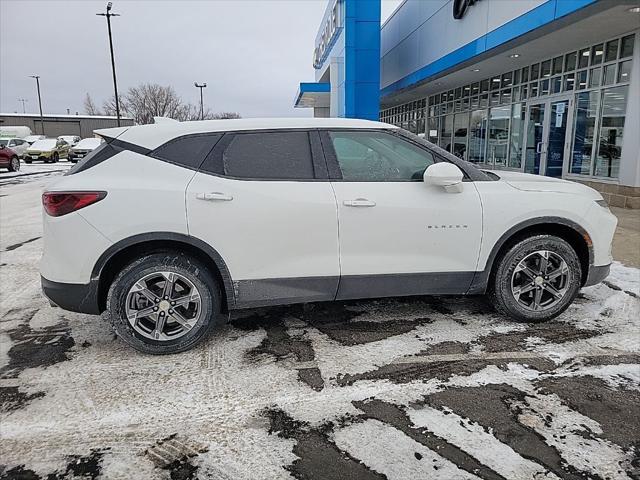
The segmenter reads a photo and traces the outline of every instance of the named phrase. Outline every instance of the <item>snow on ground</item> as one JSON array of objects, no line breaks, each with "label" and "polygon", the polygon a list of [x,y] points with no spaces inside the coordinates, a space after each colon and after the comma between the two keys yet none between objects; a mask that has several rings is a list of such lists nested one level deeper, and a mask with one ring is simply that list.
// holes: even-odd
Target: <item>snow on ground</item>
[{"label": "snow on ground", "polygon": [[486,479],[577,478],[637,478],[640,437],[640,271],[615,263],[606,283],[583,289],[573,306],[557,320],[541,325],[519,325],[496,315],[481,298],[438,298],[422,297],[259,309],[233,315],[232,321],[195,350],[168,357],[144,356],[123,345],[100,318],[52,309],[40,293],[37,264],[42,249],[39,193],[56,174],[44,174],[4,180],[0,176],[0,478],[84,475],[89,478],[342,479],[482,478]]}]

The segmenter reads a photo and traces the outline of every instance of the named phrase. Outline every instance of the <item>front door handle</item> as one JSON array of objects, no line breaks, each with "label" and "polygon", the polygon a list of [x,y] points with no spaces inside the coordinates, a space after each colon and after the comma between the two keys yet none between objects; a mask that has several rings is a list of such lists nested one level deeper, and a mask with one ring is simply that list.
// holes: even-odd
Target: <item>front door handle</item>
[{"label": "front door handle", "polygon": [[351,207],[372,207],[376,206],[376,203],[367,199],[363,198],[358,198],[354,200],[345,200],[343,203],[344,206]]},{"label": "front door handle", "polygon": [[229,201],[233,200],[233,197],[220,192],[211,192],[209,193],[197,193],[196,198],[200,200],[211,201]]}]

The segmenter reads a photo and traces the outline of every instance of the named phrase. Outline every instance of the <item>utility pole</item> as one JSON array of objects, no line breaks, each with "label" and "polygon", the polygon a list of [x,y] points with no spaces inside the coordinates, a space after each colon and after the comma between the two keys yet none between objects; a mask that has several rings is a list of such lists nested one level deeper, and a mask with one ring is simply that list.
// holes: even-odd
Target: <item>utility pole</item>
[{"label": "utility pole", "polygon": [[203,88],[207,87],[207,83],[199,84],[197,82],[193,82],[195,87],[200,89],[200,98],[201,116],[201,120],[205,119],[204,118],[203,107]]},{"label": "utility pole", "polygon": [[28,100],[23,98],[19,98],[18,101],[22,103],[23,109],[23,113],[26,113],[26,110],[25,103],[29,101]]},{"label": "utility pole", "polygon": [[106,17],[107,22],[110,50],[113,79],[115,99],[115,103],[117,120],[117,126],[120,126],[120,115],[119,100],[117,86],[115,64],[112,37],[110,18],[116,16],[120,16],[119,14],[111,13],[112,2],[107,2],[106,13],[98,13],[95,15]]},{"label": "utility pole", "polygon": [[43,114],[42,109],[41,97],[39,81],[40,76],[38,75],[30,75],[29,77],[35,79],[37,84],[37,88],[39,107],[41,126],[42,135],[45,135],[44,124]]}]

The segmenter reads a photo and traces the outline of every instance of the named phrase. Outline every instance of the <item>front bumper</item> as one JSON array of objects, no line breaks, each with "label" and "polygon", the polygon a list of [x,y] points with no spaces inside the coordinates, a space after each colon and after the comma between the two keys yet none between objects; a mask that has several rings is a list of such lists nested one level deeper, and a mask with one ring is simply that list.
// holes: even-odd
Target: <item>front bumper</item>
[{"label": "front bumper", "polygon": [[69,311],[97,315],[101,313],[98,304],[98,283],[93,281],[88,284],[78,284],[55,282],[49,280],[41,276],[41,282],[43,294],[47,297],[52,304]]},{"label": "front bumper", "polygon": [[611,264],[600,266],[596,266],[590,265],[588,273],[587,278],[585,282],[584,287],[595,285],[601,282],[609,275],[610,271]]}]

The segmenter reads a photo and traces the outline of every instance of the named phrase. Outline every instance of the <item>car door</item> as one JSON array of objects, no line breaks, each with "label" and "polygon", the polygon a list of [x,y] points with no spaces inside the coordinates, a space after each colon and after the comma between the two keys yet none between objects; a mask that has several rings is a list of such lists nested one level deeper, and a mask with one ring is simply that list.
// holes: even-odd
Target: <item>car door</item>
[{"label": "car door", "polygon": [[338,206],[341,277],[338,299],[395,295],[451,293],[465,293],[470,285],[476,267],[481,240],[482,214],[479,195],[473,182],[464,182],[461,193],[448,193],[444,188],[425,184],[423,180],[423,171],[431,164],[442,159],[424,147],[390,131],[336,129],[321,134]]},{"label": "car door", "polygon": [[217,251],[226,264],[233,281],[237,306],[251,306],[334,299],[339,279],[337,208],[332,188],[328,178],[318,132],[277,130],[228,133],[218,142],[188,186],[186,194],[189,234],[206,242]]},{"label": "car door", "polygon": [[8,142],[8,147],[12,149],[19,157],[22,157],[24,153],[25,149],[22,145],[22,141],[17,139],[13,139]]},{"label": "car door", "polygon": [[66,158],[68,157],[69,145],[66,141],[62,140],[58,140],[57,145],[57,149],[60,158]]}]

